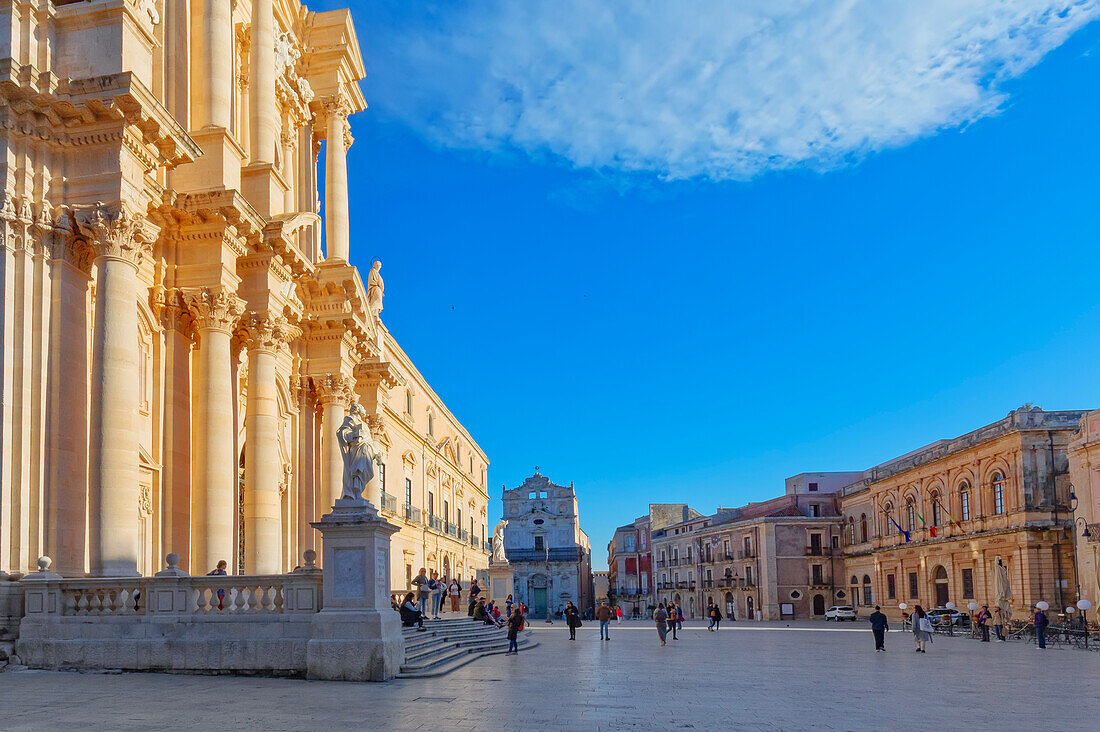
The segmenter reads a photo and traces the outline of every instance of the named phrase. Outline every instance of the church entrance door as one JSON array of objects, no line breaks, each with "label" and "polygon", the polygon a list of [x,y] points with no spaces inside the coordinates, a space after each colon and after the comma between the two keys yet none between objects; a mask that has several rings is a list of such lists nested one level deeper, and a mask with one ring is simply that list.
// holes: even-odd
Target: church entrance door
[{"label": "church entrance door", "polygon": [[547,592],[546,588],[532,588],[531,593],[531,601],[529,609],[529,613],[532,618],[537,618],[542,619],[546,618],[547,608]]}]

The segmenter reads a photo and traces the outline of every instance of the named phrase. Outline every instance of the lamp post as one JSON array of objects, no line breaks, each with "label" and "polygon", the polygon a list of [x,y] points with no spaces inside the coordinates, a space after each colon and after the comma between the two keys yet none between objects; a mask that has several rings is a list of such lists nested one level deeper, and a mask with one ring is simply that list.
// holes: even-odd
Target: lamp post
[{"label": "lamp post", "polygon": [[967,606],[970,612],[970,627],[972,639],[976,637],[975,628],[976,623],[975,620],[974,615],[979,606],[975,601],[970,601]]},{"label": "lamp post", "polygon": [[903,626],[906,619],[905,609],[906,610],[908,606],[906,602],[901,602],[898,606],[902,612]]},{"label": "lamp post", "polygon": [[1081,612],[1081,623],[1084,630],[1085,638],[1085,647],[1088,648],[1089,638],[1089,631],[1087,623],[1087,610],[1091,608],[1091,602],[1086,599],[1082,599],[1077,602],[1077,607]]},{"label": "lamp post", "polygon": [[[953,612],[948,614],[948,621],[949,635],[953,637],[953,629],[954,623]],[[954,602],[949,601],[945,603],[945,607],[950,611],[954,611],[956,607]],[[942,615],[941,617],[941,623],[942,621]]]}]

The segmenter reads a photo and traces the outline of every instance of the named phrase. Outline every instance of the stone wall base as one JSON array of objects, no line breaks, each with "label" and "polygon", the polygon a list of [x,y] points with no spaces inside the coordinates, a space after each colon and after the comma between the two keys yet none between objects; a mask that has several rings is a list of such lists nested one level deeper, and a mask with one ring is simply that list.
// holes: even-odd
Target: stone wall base
[{"label": "stone wall base", "polygon": [[307,645],[307,678],[319,680],[368,681],[384,681],[394,677],[399,671],[404,659],[404,645],[398,613],[388,608],[380,610],[323,610],[312,617],[312,633]]}]

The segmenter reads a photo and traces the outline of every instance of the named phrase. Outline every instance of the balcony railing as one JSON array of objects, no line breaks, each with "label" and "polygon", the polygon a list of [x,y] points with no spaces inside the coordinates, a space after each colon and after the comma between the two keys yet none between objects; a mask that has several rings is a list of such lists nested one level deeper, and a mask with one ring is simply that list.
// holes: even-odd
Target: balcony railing
[{"label": "balcony railing", "polygon": [[420,509],[410,504],[405,504],[404,508],[406,520],[417,524],[421,524],[421,513]]},{"label": "balcony railing", "polygon": [[395,515],[397,514],[397,502],[396,497],[387,494],[383,492],[381,495],[381,506],[382,510]]},{"label": "balcony railing", "polygon": [[443,531],[443,522],[441,517],[430,515],[428,519],[428,524],[430,528],[439,531]]},{"label": "balcony railing", "polygon": [[469,537],[468,531],[464,529],[459,529],[458,536],[459,540],[464,542],[468,541]]},{"label": "balcony railing", "polygon": [[471,536],[470,539],[470,543],[472,547],[477,548],[479,547],[479,538],[476,536]]},{"label": "balcony railing", "polygon": [[445,522],[445,533],[446,533],[452,536],[458,536],[458,530],[457,525],[449,522]]},{"label": "balcony railing", "polygon": [[714,586],[714,580],[702,580],[702,587],[705,589],[712,589]]},{"label": "balcony railing", "polygon": [[677,589],[686,589],[688,586],[688,582],[686,581],[676,581],[675,585]]},{"label": "balcony railing", "polygon": [[752,550],[745,551],[738,551],[738,559],[751,559],[755,558],[755,552]]},{"label": "balcony railing", "polygon": [[655,564],[656,567],[661,568],[665,567],[667,565],[666,564],[665,560],[657,560]]},{"label": "balcony railing", "polygon": [[812,546],[806,548],[805,556],[827,556],[831,555],[832,551],[830,547]]},{"label": "balcony railing", "polygon": [[669,560],[669,566],[678,566],[679,564],[679,560],[678,558],[674,558]]}]

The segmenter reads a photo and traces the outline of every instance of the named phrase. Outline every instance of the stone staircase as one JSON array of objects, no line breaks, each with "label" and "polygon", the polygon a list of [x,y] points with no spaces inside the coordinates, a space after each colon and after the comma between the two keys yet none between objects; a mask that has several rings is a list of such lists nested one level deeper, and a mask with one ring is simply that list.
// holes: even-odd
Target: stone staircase
[{"label": "stone staircase", "polygon": [[[457,618],[425,621],[425,631],[421,632],[414,627],[402,629],[405,642],[405,659],[397,678],[430,678],[446,674],[484,656],[505,653],[508,647],[507,628],[496,628],[464,616]],[[521,651],[539,645],[532,638],[529,629],[519,633],[518,646]]]}]

